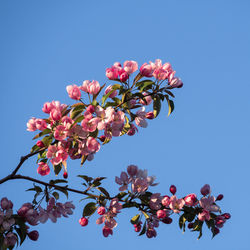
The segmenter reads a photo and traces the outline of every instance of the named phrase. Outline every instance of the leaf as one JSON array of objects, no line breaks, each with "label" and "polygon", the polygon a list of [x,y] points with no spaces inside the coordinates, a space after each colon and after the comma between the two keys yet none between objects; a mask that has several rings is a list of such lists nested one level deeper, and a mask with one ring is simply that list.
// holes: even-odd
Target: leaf
[{"label": "leaf", "polygon": [[55,187],[54,186],[55,189],[61,192],[68,198],[68,192],[65,188],[69,187],[68,186],[68,185],[64,186],[59,187],[61,186]]},{"label": "leaf", "polygon": [[184,233],[185,231],[185,223],[186,221],[185,214],[184,214],[180,216],[179,221],[179,226],[181,230],[182,228]]},{"label": "leaf", "polygon": [[57,165],[53,165],[55,175],[57,176],[60,172],[62,168],[62,164],[61,163]]},{"label": "leaf", "polygon": [[85,155],[83,155],[81,159],[81,167],[87,159],[87,156]]},{"label": "leaf", "polygon": [[123,192],[121,192],[117,195],[115,196],[119,199],[121,199],[127,195],[129,193]]},{"label": "leaf", "polygon": [[97,189],[101,192],[107,197],[108,197],[109,199],[110,195],[107,190],[102,187],[97,187]]},{"label": "leaf", "polygon": [[57,201],[59,198],[59,193],[57,192],[53,192],[52,194],[55,198]]},{"label": "leaf", "polygon": [[135,76],[133,83],[133,85],[139,81],[143,76],[140,72]]},{"label": "leaf", "polygon": [[159,96],[156,96],[152,99],[154,100],[153,105],[153,110],[154,108],[153,114],[154,112],[154,117],[156,118],[160,112],[161,108],[161,101]]},{"label": "leaf", "polygon": [[79,109],[81,108],[77,109],[75,111],[75,109],[71,112],[70,117],[73,121],[74,119],[79,117],[79,116],[83,111],[83,109]]},{"label": "leaf", "polygon": [[168,117],[174,110],[174,102],[171,100],[167,99],[169,108]]},{"label": "leaf", "polygon": [[146,219],[149,219],[150,218],[148,214],[146,212],[142,211],[142,212]]},{"label": "leaf", "polygon": [[144,89],[149,89],[149,87],[153,85],[155,82],[154,82],[150,80],[143,80],[145,81],[138,82],[136,85],[140,91],[141,92],[143,92]]},{"label": "leaf", "polygon": [[89,177],[85,175],[77,175],[77,177],[79,177],[83,179],[89,184],[93,179],[92,177]]},{"label": "leaf", "polygon": [[140,236],[141,236],[146,233],[146,221],[145,221],[142,229],[139,235]]},{"label": "leaf", "polygon": [[174,94],[170,91],[165,89],[163,90],[172,97],[175,98]]},{"label": "leaf", "polygon": [[91,202],[89,203],[84,207],[83,212],[83,217],[89,216],[93,214],[96,210],[97,209],[96,204],[97,203]]},{"label": "leaf", "polygon": [[130,219],[131,224],[138,224],[140,218],[140,214],[135,215],[131,220]]},{"label": "leaf", "polygon": [[94,131],[89,133],[89,136],[95,138],[98,136],[99,130],[97,129]]},{"label": "leaf", "polygon": [[115,90],[120,89],[121,85],[119,84],[115,84],[112,86],[112,90],[102,97],[102,106],[103,106],[108,97],[112,94]]},{"label": "leaf", "polygon": [[81,107],[85,108],[87,105],[80,102],[78,103],[74,103],[76,104],[71,105],[71,107],[76,108],[77,107]]},{"label": "leaf", "polygon": [[40,148],[40,146],[39,148],[36,144],[32,147],[31,152],[31,153],[34,152],[38,151]]},{"label": "leaf", "polygon": [[68,181],[63,179],[58,179],[54,180],[51,180],[50,183],[51,184],[66,183],[68,183]]},{"label": "leaf", "polygon": [[51,131],[51,130],[47,128],[45,129],[34,137],[33,140],[38,138],[42,136],[50,133]]},{"label": "leaf", "polygon": [[45,136],[42,140],[43,144],[44,142],[45,147],[48,147],[52,142],[52,136]]}]

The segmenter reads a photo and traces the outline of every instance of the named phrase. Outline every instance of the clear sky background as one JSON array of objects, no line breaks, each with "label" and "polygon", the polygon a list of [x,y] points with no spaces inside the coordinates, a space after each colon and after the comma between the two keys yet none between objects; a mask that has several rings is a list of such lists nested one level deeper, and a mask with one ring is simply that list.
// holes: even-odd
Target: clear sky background
[{"label": "clear sky background", "polygon": [[[34,133],[26,132],[26,123],[32,117],[44,117],[41,109],[45,101],[58,100],[65,103],[74,103],[68,97],[65,87],[70,84],[79,84],[86,79],[95,79],[102,83],[108,82],[105,76],[105,69],[117,61],[136,60],[139,64],[160,58],[165,62],[169,61],[182,79],[184,83],[184,88],[176,90],[175,112],[168,119],[166,105],[157,119],[151,121],[147,129],[140,129],[139,133],[133,137],[116,138],[97,153],[94,161],[88,163],[81,169],[79,161],[69,161],[69,179],[73,187],[80,188],[80,181],[75,176],[80,173],[95,176],[108,176],[103,186],[116,193],[119,187],[114,183],[114,176],[119,174],[128,165],[133,163],[155,175],[160,185],[151,190],[167,193],[170,185],[175,184],[178,189],[177,195],[181,196],[193,192],[199,193],[200,187],[206,183],[210,184],[214,195],[224,193],[224,199],[220,204],[223,210],[232,213],[232,219],[227,222],[219,235],[212,240],[210,232],[204,230],[204,237],[197,242],[197,234],[188,232],[182,234],[178,227],[178,215],[171,225],[162,225],[157,229],[158,237],[153,239],[138,237],[129,221],[136,211],[125,210],[118,217],[118,225],[112,237],[106,238],[102,236],[102,226],[95,225],[96,215],[90,220],[89,226],[82,228],[78,223],[85,203],[77,203],[82,197],[75,194],[69,194],[77,207],[70,219],[62,218],[55,224],[49,222],[36,228],[41,232],[38,242],[26,241],[21,248],[26,250],[35,249],[110,249],[179,249],[205,250],[209,249],[250,250],[249,227],[248,217],[250,203],[249,194],[250,156],[249,137],[249,98],[250,40],[250,0],[233,0],[188,1],[184,0],[124,1],[25,1],[0,0],[0,59],[1,121],[0,125],[1,137],[1,178],[7,175],[16,167],[20,156],[29,153]],[[17,210],[24,202],[31,201],[33,194],[23,191],[31,187],[32,183],[17,180],[0,185],[0,197],[7,196],[12,199]],[[37,177],[35,159],[31,159],[24,164],[20,173]],[[51,174],[46,180],[55,175]]]}]

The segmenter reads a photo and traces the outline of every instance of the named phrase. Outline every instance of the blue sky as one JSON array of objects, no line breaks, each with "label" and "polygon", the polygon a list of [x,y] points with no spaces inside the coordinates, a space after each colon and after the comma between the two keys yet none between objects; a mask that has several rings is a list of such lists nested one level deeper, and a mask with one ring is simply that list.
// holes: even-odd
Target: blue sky
[{"label": "blue sky", "polygon": [[[132,163],[149,170],[149,174],[155,175],[160,183],[154,190],[167,194],[170,184],[176,184],[179,196],[193,192],[199,192],[201,186],[206,183],[210,184],[214,194],[223,193],[225,198],[221,203],[221,208],[232,214],[232,219],[226,223],[220,235],[211,240],[210,232],[206,230],[203,239],[196,241],[197,235],[187,232],[183,235],[178,228],[177,219],[169,226],[159,226],[157,239],[149,239],[137,236],[128,220],[137,211],[126,211],[118,217],[118,225],[112,237],[104,238],[101,233],[101,227],[95,224],[96,217],[92,218],[89,227],[82,228],[78,223],[84,203],[78,203],[79,195],[71,194],[69,199],[74,201],[77,207],[71,219],[60,219],[57,224],[49,223],[37,227],[40,233],[40,237],[37,243],[29,241],[25,242],[22,249],[91,249],[106,248],[112,249],[142,248],[146,250],[153,247],[166,248],[246,250],[250,248],[249,227],[247,220],[247,210],[250,204],[249,195],[249,131],[249,80],[247,76],[250,66],[250,32],[250,1],[215,0],[205,1],[164,0],[146,1],[56,1],[11,1],[3,0],[0,4],[0,80],[2,121],[0,125],[2,141],[0,154],[1,158],[1,177],[6,176],[17,165],[20,156],[28,153],[31,147],[33,134],[26,131],[26,123],[30,118],[43,116],[41,108],[45,101],[58,100],[65,103],[73,102],[67,97],[66,86],[73,83],[77,84],[86,79],[95,79],[102,83],[107,82],[104,70],[116,61],[135,60],[140,64],[160,58],[171,63],[184,83],[184,87],[176,92],[175,111],[171,117],[167,118],[167,107],[164,107],[159,117],[151,122],[147,129],[141,129],[136,136],[117,138],[100,150],[93,161],[81,168],[79,161],[69,162],[69,179],[74,187],[79,187],[80,181],[73,177],[80,173],[95,176],[107,176],[104,186],[108,189],[116,191],[118,187],[114,182],[114,177]],[[0,197],[7,196],[15,202],[15,208],[32,199],[32,194],[23,191],[33,184],[22,181],[14,181],[0,185]],[[20,173],[37,177],[35,160],[31,159],[23,167]]]}]

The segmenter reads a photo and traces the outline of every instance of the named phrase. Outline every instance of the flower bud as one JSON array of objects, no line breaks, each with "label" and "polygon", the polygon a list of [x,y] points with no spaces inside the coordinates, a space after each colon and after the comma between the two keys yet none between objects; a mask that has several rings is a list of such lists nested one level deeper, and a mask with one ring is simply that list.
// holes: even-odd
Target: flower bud
[{"label": "flower bud", "polygon": [[129,165],[127,168],[127,170],[128,174],[132,177],[136,175],[138,171],[138,167],[135,165]]},{"label": "flower bud", "polygon": [[145,117],[148,119],[154,119],[155,117],[153,112],[151,111],[147,113],[146,113]]},{"label": "flower bud", "polygon": [[45,146],[43,142],[40,140],[38,141],[37,141],[36,145],[41,148]]},{"label": "flower bud", "polygon": [[162,219],[166,217],[166,211],[164,210],[158,210],[156,214],[157,214],[157,218],[160,219]]},{"label": "flower bud", "polygon": [[88,219],[84,217],[83,217],[79,219],[79,224],[82,226],[87,226],[88,224]]},{"label": "flower bud", "polygon": [[192,222],[188,223],[188,226],[186,226],[190,229],[192,229],[194,224]]},{"label": "flower bud", "polygon": [[165,224],[171,224],[172,222],[172,218],[168,217],[164,217],[166,218],[162,219],[162,222]]},{"label": "flower bud", "polygon": [[35,230],[30,232],[29,231],[28,236],[29,238],[34,241],[37,241],[39,237],[39,232]]},{"label": "flower bud", "polygon": [[106,226],[104,226],[102,232],[103,230],[103,235],[104,237],[108,237],[108,236],[113,234],[113,233],[112,229]]},{"label": "flower bud", "polygon": [[106,210],[105,207],[102,206],[98,208],[97,212],[100,216],[101,215],[105,214]]},{"label": "flower bud", "polygon": [[224,196],[222,195],[224,194],[219,194],[216,199],[216,202],[218,199],[218,201],[222,200]]},{"label": "flower bud", "polygon": [[200,191],[202,195],[206,196],[207,195],[211,192],[210,185],[209,184],[205,184],[201,189]]},{"label": "flower bud", "polygon": [[221,215],[227,220],[231,218],[231,217],[230,213],[225,213]]},{"label": "flower bud", "polygon": [[133,226],[135,227],[134,228],[135,232],[140,232],[141,230],[141,224],[137,224]]},{"label": "flower bud", "polygon": [[9,207],[9,200],[5,197],[1,199],[1,207],[3,210],[7,210]]},{"label": "flower bud", "polygon": [[123,72],[120,76],[120,80],[123,82],[126,82],[129,77],[129,76],[127,72]]},{"label": "flower bud", "polygon": [[69,173],[65,172],[64,171],[63,176],[66,180],[68,178],[68,174]]},{"label": "flower bud", "polygon": [[171,185],[169,191],[170,189],[170,191],[174,196],[177,190],[175,185]]},{"label": "flower bud", "polygon": [[95,106],[91,105],[89,105],[86,110],[87,111],[92,114],[93,113],[95,112]]},{"label": "flower bud", "polygon": [[99,137],[100,141],[104,142],[106,138],[103,134],[102,136]]}]

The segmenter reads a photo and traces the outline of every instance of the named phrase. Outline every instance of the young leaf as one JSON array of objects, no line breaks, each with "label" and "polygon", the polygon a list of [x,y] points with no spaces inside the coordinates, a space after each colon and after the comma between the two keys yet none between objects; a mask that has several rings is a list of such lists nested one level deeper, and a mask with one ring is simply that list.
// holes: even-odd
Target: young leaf
[{"label": "young leaf", "polygon": [[155,96],[153,99],[154,103],[153,101],[153,107],[154,111],[153,111],[155,118],[157,117],[160,112],[161,108],[161,101],[159,96]]},{"label": "young leaf", "polygon": [[131,224],[138,224],[140,218],[140,214],[135,215],[131,220],[130,219]]},{"label": "young leaf", "polygon": [[97,203],[91,202],[87,204],[84,208],[83,213],[83,217],[89,216],[93,214],[96,210],[97,209],[96,204]]}]

